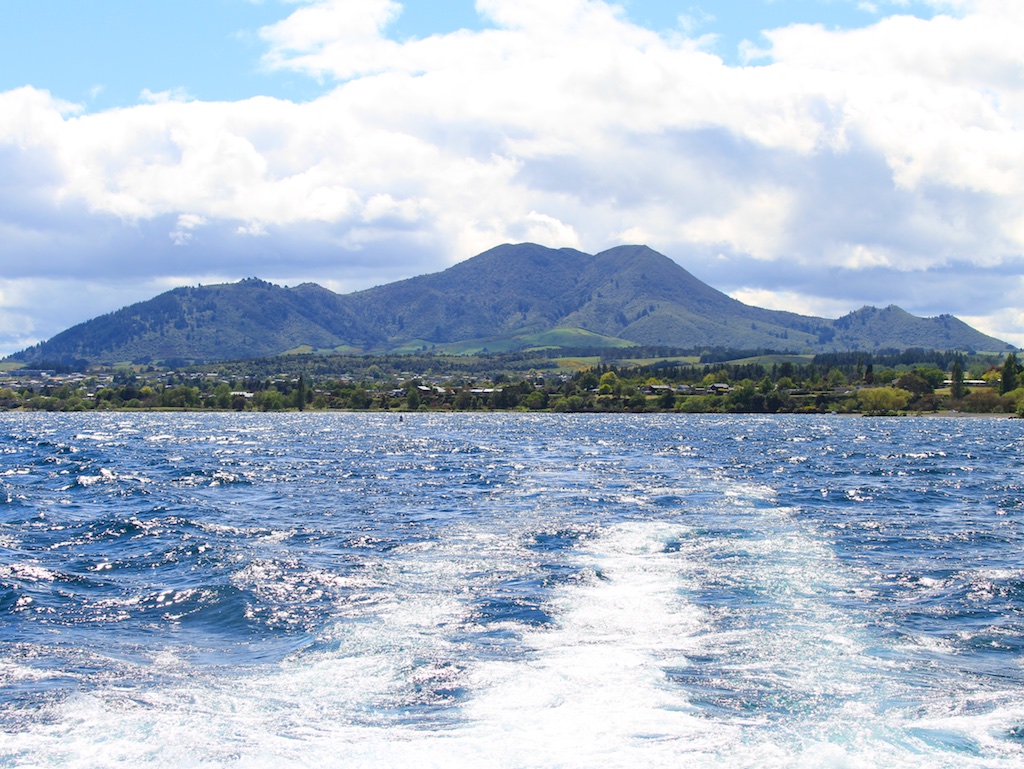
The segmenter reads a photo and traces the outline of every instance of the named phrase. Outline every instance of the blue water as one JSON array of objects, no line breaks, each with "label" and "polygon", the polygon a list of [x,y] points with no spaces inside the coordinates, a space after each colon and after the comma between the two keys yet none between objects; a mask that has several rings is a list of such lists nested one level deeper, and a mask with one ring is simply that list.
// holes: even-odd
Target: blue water
[{"label": "blue water", "polygon": [[691,767],[957,767],[1024,767],[1024,420],[688,415],[350,414],[0,414],[0,767]]}]

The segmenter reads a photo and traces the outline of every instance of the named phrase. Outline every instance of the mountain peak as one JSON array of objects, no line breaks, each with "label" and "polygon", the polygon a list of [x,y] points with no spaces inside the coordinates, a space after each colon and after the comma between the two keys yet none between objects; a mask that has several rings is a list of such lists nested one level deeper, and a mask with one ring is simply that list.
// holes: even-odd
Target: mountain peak
[{"label": "mountain peak", "polygon": [[920,347],[934,349],[1008,351],[1012,346],[984,335],[950,315],[920,319],[891,304],[883,310],[867,306],[834,321],[747,306],[704,283],[669,258],[644,245],[619,245],[592,256],[572,248],[553,249],[534,243],[503,244],[441,271],[341,296],[310,282],[286,289],[255,277],[232,284],[176,289],[77,326],[10,358],[24,362],[86,360],[97,363],[181,359],[201,361],[274,355],[293,350],[360,350],[371,353],[435,349],[460,352],[514,350],[540,345],[597,346],[639,344],[681,348],[724,347],[795,352]]}]

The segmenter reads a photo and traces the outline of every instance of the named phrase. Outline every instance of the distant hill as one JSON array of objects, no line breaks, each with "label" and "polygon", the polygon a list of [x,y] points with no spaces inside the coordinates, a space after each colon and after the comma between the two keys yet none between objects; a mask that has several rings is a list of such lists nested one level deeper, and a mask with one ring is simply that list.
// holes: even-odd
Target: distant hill
[{"label": "distant hill", "polygon": [[335,347],[343,337],[359,347],[369,346],[377,340],[367,337],[364,325],[352,319],[350,310],[337,294],[311,283],[287,289],[256,279],[248,279],[232,284],[179,288],[75,326],[42,343],[9,357],[18,361],[88,361],[93,363],[144,362],[179,359],[200,361],[269,356],[300,346]]},{"label": "distant hill", "polygon": [[11,356],[10,360],[96,363],[222,360],[268,356],[291,352],[332,351],[380,353],[433,349],[458,352],[503,351],[542,346],[598,347],[652,345],[820,352],[912,348],[1000,352],[1014,349],[1011,345],[981,333],[950,315],[922,319],[893,306],[880,310],[869,306],[834,320],[748,306],[703,283],[673,261],[644,246],[622,246],[592,255],[569,249],[550,249],[534,244],[502,245],[443,271],[341,296],[312,283],[286,289],[254,278],[232,284],[179,288],[70,328],[47,341]]}]

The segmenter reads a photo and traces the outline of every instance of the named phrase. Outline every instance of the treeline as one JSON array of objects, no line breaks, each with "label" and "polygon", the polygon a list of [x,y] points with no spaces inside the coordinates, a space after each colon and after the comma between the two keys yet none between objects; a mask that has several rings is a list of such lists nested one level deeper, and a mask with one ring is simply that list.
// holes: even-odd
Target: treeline
[{"label": "treeline", "polygon": [[973,366],[979,371],[987,370],[992,364],[991,356],[964,353],[953,351],[941,351],[911,348],[904,350],[883,350],[872,353],[856,352],[834,352],[815,355],[813,361],[815,365],[829,367],[838,367],[848,371],[868,365],[891,368],[925,366],[930,366],[945,371],[951,371],[955,362],[959,362],[963,367]]},{"label": "treeline", "polygon": [[[359,359],[359,376],[324,374],[307,358],[295,356],[283,360],[300,368],[267,376],[250,374],[228,378],[211,371],[152,372],[124,371],[105,378],[98,375],[71,382],[51,382],[0,388],[0,408],[34,410],[164,409],[262,411],[299,410],[500,410],[593,412],[786,413],[937,411],[946,409],[975,412],[1020,413],[1024,408],[1024,372],[1013,353],[999,363],[938,355],[904,365],[902,352],[887,356],[819,356],[810,361],[682,364],[668,359],[644,365],[601,363],[571,375],[534,367],[526,374],[504,370],[481,377],[478,361],[462,360],[467,370],[429,376],[408,375],[408,370],[430,356],[395,356]],[[495,358],[486,359],[487,367],[500,368]]]}]

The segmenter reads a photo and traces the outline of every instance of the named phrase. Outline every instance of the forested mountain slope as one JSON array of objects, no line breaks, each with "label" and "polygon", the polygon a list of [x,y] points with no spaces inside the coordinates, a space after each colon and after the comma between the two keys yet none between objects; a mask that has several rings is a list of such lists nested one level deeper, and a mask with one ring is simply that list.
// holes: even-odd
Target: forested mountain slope
[{"label": "forested mountain slope", "polygon": [[950,315],[920,319],[892,305],[882,310],[866,307],[834,321],[748,306],[703,283],[670,259],[644,246],[620,246],[592,256],[572,249],[551,249],[533,244],[502,245],[445,270],[341,296],[312,283],[286,289],[254,278],[230,284],[180,288],[78,325],[10,358],[23,363],[85,361],[96,363],[221,360],[275,355],[291,351],[338,350],[378,353],[415,349],[515,349],[572,338],[574,345],[661,345],[681,348],[706,347],[814,351],[924,348],[999,352],[1014,349],[1008,344],[983,334]]}]

